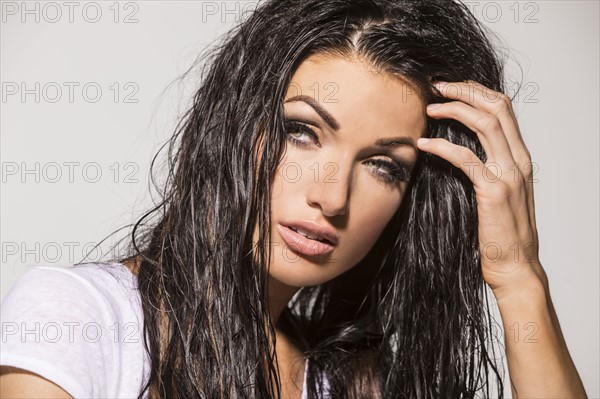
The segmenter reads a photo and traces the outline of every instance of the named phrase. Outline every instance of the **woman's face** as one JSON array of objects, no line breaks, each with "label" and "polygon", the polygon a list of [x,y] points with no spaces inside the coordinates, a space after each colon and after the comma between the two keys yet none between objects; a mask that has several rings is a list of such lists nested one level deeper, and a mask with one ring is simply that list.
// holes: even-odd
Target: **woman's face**
[{"label": "woman's face", "polygon": [[[368,253],[400,205],[406,187],[409,174],[417,155],[416,140],[423,135],[426,125],[425,106],[416,93],[403,81],[382,73],[374,73],[361,61],[316,54],[304,61],[293,76],[285,97],[284,108],[286,123],[286,149],[272,184],[271,211],[271,236],[272,244],[270,278],[292,287],[318,285],[333,279],[354,266]],[[328,236],[329,244],[303,237],[286,226],[297,227],[302,222],[328,230],[335,235],[337,242]],[[255,229],[255,243],[259,234]]]}]

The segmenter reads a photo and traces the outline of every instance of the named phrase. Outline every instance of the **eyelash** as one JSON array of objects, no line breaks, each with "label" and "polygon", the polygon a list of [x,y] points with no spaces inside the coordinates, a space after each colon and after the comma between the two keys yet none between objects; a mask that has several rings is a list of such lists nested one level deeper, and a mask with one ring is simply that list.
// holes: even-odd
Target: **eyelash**
[{"label": "eyelash", "polygon": [[[407,167],[404,163],[388,162],[380,160],[371,160],[368,162],[379,167],[384,167],[389,169],[390,173],[373,172],[376,177],[386,183],[392,184],[398,181],[407,182],[410,178],[410,173]],[[318,141],[318,137],[314,130],[303,123],[289,120],[285,122],[286,138],[296,146],[302,148],[307,148],[311,145],[292,136],[292,133],[306,133],[314,139]]]}]

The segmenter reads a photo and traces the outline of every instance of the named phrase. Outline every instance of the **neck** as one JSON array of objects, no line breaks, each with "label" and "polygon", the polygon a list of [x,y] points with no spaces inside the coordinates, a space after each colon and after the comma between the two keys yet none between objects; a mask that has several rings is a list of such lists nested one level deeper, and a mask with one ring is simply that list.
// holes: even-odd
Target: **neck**
[{"label": "neck", "polygon": [[280,282],[269,275],[268,278],[268,289],[270,312],[271,319],[274,326],[274,331],[275,337],[271,336],[271,331],[267,329],[270,345],[274,345],[278,367],[282,373],[284,393],[288,396],[298,397],[301,393],[296,391],[289,391],[289,379],[294,380],[296,385],[301,386],[304,373],[304,353],[292,343],[287,337],[277,326],[281,314],[294,295],[299,289],[299,287],[293,287]]},{"label": "neck", "polygon": [[270,312],[271,319],[275,325],[277,325],[281,314],[294,295],[299,289],[299,287],[290,286],[280,282],[269,275],[268,280],[268,289]]}]

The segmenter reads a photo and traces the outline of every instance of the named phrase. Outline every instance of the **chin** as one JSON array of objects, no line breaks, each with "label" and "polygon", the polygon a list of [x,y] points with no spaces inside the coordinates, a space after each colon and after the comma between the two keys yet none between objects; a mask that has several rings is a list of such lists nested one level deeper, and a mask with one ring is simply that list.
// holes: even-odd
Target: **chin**
[{"label": "chin", "polygon": [[324,266],[311,265],[304,260],[299,260],[294,263],[289,263],[285,266],[277,265],[272,265],[269,272],[270,277],[285,285],[293,287],[301,287],[318,285],[330,280],[322,271],[319,274],[318,268]]}]

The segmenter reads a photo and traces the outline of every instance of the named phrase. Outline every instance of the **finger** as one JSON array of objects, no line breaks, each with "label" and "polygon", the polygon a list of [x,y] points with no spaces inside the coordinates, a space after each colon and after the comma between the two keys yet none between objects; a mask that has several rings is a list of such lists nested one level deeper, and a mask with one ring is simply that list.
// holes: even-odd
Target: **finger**
[{"label": "finger", "polygon": [[532,162],[530,153],[524,142],[512,108],[512,103],[506,95],[494,91],[475,81],[469,80],[465,82],[453,82],[445,84],[433,84],[444,97],[456,99],[496,116],[500,124],[512,157],[516,165],[516,170],[511,162],[506,173],[514,183],[524,183],[527,194],[531,225],[536,227],[535,214],[535,207],[533,186],[535,166]]},{"label": "finger", "polygon": [[446,160],[463,171],[469,178],[476,187],[482,187],[488,181],[493,181],[495,177],[485,166],[481,160],[469,149],[463,146],[457,145],[442,138],[433,138],[429,139],[421,139],[417,140],[418,147],[422,150],[436,155]]},{"label": "finger", "polygon": [[503,93],[496,92],[475,81],[469,80],[465,82],[438,82],[434,83],[434,85],[444,97],[462,101],[474,107],[487,112],[497,117],[501,125],[513,158],[517,162],[522,171],[523,165],[530,161],[531,157],[529,151],[524,142],[512,107],[512,103],[509,97]]},{"label": "finger", "polygon": [[462,102],[458,101],[451,101],[451,102],[436,104],[430,104],[427,108],[428,114],[433,118],[450,118],[458,120],[477,134],[482,145],[487,155],[489,161],[499,162],[504,166],[509,167],[514,164],[511,151],[499,121],[494,115],[480,110]]},{"label": "finger", "polygon": [[526,187],[528,199],[528,203],[532,217],[532,225],[535,226],[535,211],[533,187],[533,178],[534,166],[531,159],[531,155],[524,141],[512,106],[512,102],[507,95],[494,91],[478,82],[471,80],[467,80],[466,84],[473,88],[475,94],[481,93],[481,97],[484,101],[484,105],[490,111],[495,112],[502,126],[510,148],[513,157],[521,174],[521,176],[511,172],[515,179],[515,182],[522,177]]}]

